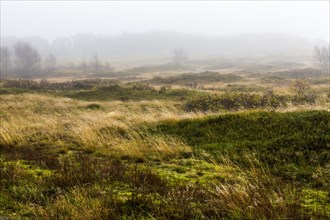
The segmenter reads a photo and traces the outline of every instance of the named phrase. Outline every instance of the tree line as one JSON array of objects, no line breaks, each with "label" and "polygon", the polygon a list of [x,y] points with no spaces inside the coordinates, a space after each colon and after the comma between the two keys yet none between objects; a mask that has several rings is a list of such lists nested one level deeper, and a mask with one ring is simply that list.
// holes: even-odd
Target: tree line
[{"label": "tree line", "polygon": [[1,54],[0,59],[1,67],[0,72],[2,76],[10,76],[22,78],[27,78],[40,77],[50,75],[56,71],[60,69],[72,69],[72,68],[91,71],[110,70],[113,68],[106,62],[102,62],[96,52],[91,57],[90,61],[83,60],[80,65],[76,65],[76,66],[72,63],[67,64],[66,66],[62,66],[58,65],[57,58],[53,53],[49,53],[48,55],[43,57],[38,50],[33,47],[28,43],[19,41],[15,43],[12,48],[5,46],[0,46]]}]

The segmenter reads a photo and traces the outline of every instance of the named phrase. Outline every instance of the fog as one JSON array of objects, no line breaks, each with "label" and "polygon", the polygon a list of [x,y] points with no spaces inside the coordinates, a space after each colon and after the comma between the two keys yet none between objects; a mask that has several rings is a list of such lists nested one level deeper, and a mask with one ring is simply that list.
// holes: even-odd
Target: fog
[{"label": "fog", "polygon": [[269,33],[257,34],[243,34],[221,37],[209,37],[198,35],[188,34],[184,34],[177,32],[171,32],[151,31],[149,32],[120,34],[115,36],[84,34],[73,35],[72,37],[58,38],[50,42],[43,38],[34,36],[18,38],[12,37],[3,37],[2,44],[11,47],[18,41],[22,41],[27,42],[37,49],[44,56],[50,53],[53,53],[60,57],[73,58],[89,58],[92,54],[97,53],[104,58],[111,59],[123,59],[144,58],[148,59],[155,58],[170,57],[174,49],[180,48],[188,52],[190,57],[198,59],[205,58],[210,58],[220,56],[234,57],[257,56],[297,55],[301,55],[310,53],[314,45],[309,41],[304,38],[295,36],[280,34]]},{"label": "fog", "polygon": [[49,1],[45,2],[33,1],[1,1],[1,45],[10,47],[17,41],[21,40],[30,43],[42,54],[54,53],[58,56],[73,58],[90,57],[92,53],[97,53],[106,58],[116,58],[120,59],[132,57],[150,58],[169,57],[174,48],[182,48],[187,51],[192,58],[205,58],[221,56],[250,56],[288,54],[309,54],[316,43],[329,41],[329,1],[264,1],[205,1],[168,1],[153,2],[149,1],[98,2],[82,1],[61,2]]},{"label": "fog", "polygon": [[65,37],[81,33],[113,35],[125,32],[141,32],[153,30],[172,31],[205,35],[231,35],[249,32],[271,32],[291,34],[313,39],[320,38],[325,40],[329,38],[329,1],[293,1],[289,2],[281,1],[274,2],[270,1],[222,1],[218,2],[212,1],[207,2],[189,1],[152,2],[148,1],[140,2],[129,1],[119,2],[94,2],[82,1],[62,2],[49,1],[45,2],[19,1],[14,2],[8,1],[1,1],[1,36],[13,35],[18,36],[36,35],[44,37],[50,40],[60,37]]}]

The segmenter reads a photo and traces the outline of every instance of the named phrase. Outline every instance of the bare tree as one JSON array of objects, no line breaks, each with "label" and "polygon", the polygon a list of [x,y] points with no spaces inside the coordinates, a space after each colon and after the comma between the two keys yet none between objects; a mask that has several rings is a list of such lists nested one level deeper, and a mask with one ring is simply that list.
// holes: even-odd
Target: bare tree
[{"label": "bare tree", "polygon": [[109,62],[105,62],[104,65],[104,69],[111,72],[114,71],[114,67],[109,64]]},{"label": "bare tree", "polygon": [[20,74],[28,77],[32,75],[37,73],[40,67],[40,63],[41,59],[40,55],[36,49],[35,49],[27,43],[23,42],[17,42],[14,46],[14,52],[16,60],[16,65],[19,71],[23,71]]},{"label": "bare tree", "polygon": [[307,93],[310,88],[310,86],[307,81],[303,80],[295,80],[292,85],[292,88],[295,93],[300,96],[303,96],[307,94]]},{"label": "bare tree", "polygon": [[50,71],[54,71],[56,67],[56,58],[54,54],[50,53],[46,58],[45,60],[46,68]]},{"label": "bare tree", "polygon": [[83,70],[85,71],[86,70],[88,66],[85,60],[82,60],[80,66],[79,67]]},{"label": "bare tree", "polygon": [[92,65],[94,68],[94,70],[98,70],[100,65],[98,55],[96,52],[92,57]]},{"label": "bare tree", "polygon": [[185,63],[188,59],[188,55],[187,52],[182,49],[174,49],[173,54],[173,63],[176,65],[181,65]]},{"label": "bare tree", "polygon": [[322,71],[329,74],[330,70],[330,45],[328,48],[325,46],[322,47],[316,46],[314,48],[315,53],[315,57],[320,67],[321,71]]},{"label": "bare tree", "polygon": [[0,79],[2,75],[3,74],[8,73],[9,70],[11,66],[11,61],[10,52],[8,48],[9,47],[1,47],[0,50],[1,48],[0,64],[1,62],[0,75]]}]

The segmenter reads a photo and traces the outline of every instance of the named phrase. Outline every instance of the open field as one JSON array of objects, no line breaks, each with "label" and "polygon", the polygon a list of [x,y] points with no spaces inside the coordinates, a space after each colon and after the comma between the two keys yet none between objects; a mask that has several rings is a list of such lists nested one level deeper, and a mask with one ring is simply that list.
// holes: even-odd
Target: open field
[{"label": "open field", "polygon": [[0,48],[0,220],[330,220],[330,71],[329,16],[330,1],[203,1],[199,0],[171,1],[81,1],[20,1],[0,0],[1,15]]},{"label": "open field", "polygon": [[146,73],[133,83],[118,77],[106,77],[107,79],[87,79],[71,81],[59,80],[28,80],[4,79],[0,84],[0,115],[1,119],[0,148],[0,218],[17,219],[319,219],[330,219],[330,94],[327,76],[310,69],[264,73],[227,73],[209,72],[172,74],[160,77]]}]

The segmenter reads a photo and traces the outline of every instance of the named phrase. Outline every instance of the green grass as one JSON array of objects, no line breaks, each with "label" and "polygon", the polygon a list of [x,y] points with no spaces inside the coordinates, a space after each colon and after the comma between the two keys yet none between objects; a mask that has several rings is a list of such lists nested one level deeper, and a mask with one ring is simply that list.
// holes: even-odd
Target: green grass
[{"label": "green grass", "polygon": [[[287,96],[282,96],[276,95],[271,92],[263,95],[253,93],[249,94],[245,93],[228,93],[220,95],[211,95],[204,97],[193,97],[187,100],[183,105],[183,109],[186,111],[202,112],[206,112],[210,111],[217,112],[221,110],[230,110],[228,111],[243,109],[277,109],[277,108],[286,106],[291,98]],[[303,103],[308,103],[305,97],[298,98],[301,98],[294,103],[297,105]],[[315,98],[309,102],[314,101],[315,103]]]},{"label": "green grass", "polygon": [[316,214],[317,215],[322,214],[326,216],[330,216],[330,196],[329,192],[323,190],[319,190],[307,188],[306,188],[301,191],[301,196],[303,199],[303,206],[307,212],[308,211],[309,211]]},{"label": "green grass", "polygon": [[15,94],[30,93],[34,93],[36,92],[28,89],[14,88],[0,88],[0,95],[6,95]]},{"label": "green grass", "polygon": [[[296,218],[301,219],[312,218],[325,219],[329,217],[329,201],[327,165],[329,157],[329,129],[330,113],[323,111],[280,113],[261,112],[239,113],[185,120],[160,122],[153,131],[182,138],[194,148],[192,155],[183,155],[173,158],[156,158],[136,162],[111,155],[106,156],[84,151],[84,145],[79,149],[60,152],[54,151],[48,146],[25,146],[17,147],[0,145],[1,154],[0,163],[0,206],[3,210],[0,214],[8,217],[26,219],[146,219],[150,218],[163,219],[265,219]],[[313,179],[316,175],[319,180]]]},{"label": "green grass", "polygon": [[65,92],[60,95],[76,99],[91,101],[95,100],[96,101],[119,100],[126,101],[130,100],[134,101],[145,100],[167,100],[179,100],[186,99],[190,97],[200,97],[207,94],[200,92],[191,90],[183,89],[169,89],[160,91],[146,85],[140,84],[135,85],[119,85],[109,86],[101,88],[96,88],[91,90],[81,91],[77,91]]},{"label": "green grass", "polygon": [[223,88],[217,88],[213,90],[218,90],[226,92],[230,92],[243,93],[241,92],[247,93],[266,92],[270,90],[269,88],[266,88],[262,86],[251,84],[251,85],[233,84],[228,84]]},{"label": "green grass", "polygon": [[309,112],[278,113],[266,112],[260,112],[237,114],[232,114],[196,119],[178,121],[167,121],[157,126],[157,131],[184,139],[190,146],[194,146],[195,150],[202,150],[207,152],[215,158],[219,155],[224,155],[228,156],[233,160],[239,163],[248,163],[245,156],[254,154],[265,166],[270,166],[275,173],[287,178],[300,178],[304,181],[308,181],[312,182],[312,176],[316,166],[325,166],[330,160],[330,113],[325,111],[313,111]]},{"label": "green grass", "polygon": [[161,84],[169,84],[184,85],[188,85],[196,82],[201,83],[223,82],[229,83],[230,82],[235,82],[240,81],[243,79],[241,76],[233,74],[221,74],[217,72],[202,72],[200,73],[187,73],[165,78],[160,77],[156,77],[147,82],[150,82],[148,83]]},{"label": "green grass", "polygon": [[[199,117],[195,114],[183,112],[180,107],[192,101],[198,112],[203,104],[213,106],[217,100],[221,105],[233,101],[234,107],[255,108],[261,100],[273,102],[265,96],[254,94],[228,94],[211,97],[198,91],[165,87],[159,90],[145,84],[137,83],[124,84],[105,80],[89,80],[58,84],[40,83],[32,81],[17,81],[7,82],[13,86],[1,88],[0,92],[4,103],[0,116],[4,121],[1,128],[5,130],[0,147],[0,218],[19,219],[206,219],[329,219],[330,195],[329,189],[330,179],[330,111],[278,112],[254,111]],[[159,121],[163,112],[169,115],[172,120]],[[20,95],[20,93],[42,93],[48,95]],[[62,96],[91,102],[59,98],[53,96]],[[138,101],[154,99],[164,101],[148,102]],[[106,102],[111,100],[126,100],[130,102]],[[269,93],[272,98],[282,98]]]},{"label": "green grass", "polygon": [[39,82],[31,80],[5,80],[2,87],[0,89],[0,95],[18,94],[25,93],[36,93],[68,97],[70,98],[88,101],[100,101],[119,100],[124,101],[157,100],[184,100],[190,98],[204,97],[207,93],[193,90],[183,89],[173,89],[167,88],[158,90],[147,84],[139,83],[131,83],[123,84],[113,80],[93,79],[88,80],[78,80],[70,82],[56,83],[50,83],[47,81],[43,81]]},{"label": "green grass", "polygon": [[[21,162],[17,163],[4,159],[0,161],[0,184],[1,188],[0,207],[4,209],[0,214],[8,217],[24,219],[145,219],[153,218],[160,219],[263,219],[274,218],[304,218],[316,216],[324,218],[327,213],[316,211],[322,208],[325,193],[321,192],[321,204],[309,201],[319,194],[308,195],[303,201],[306,206],[300,206],[299,199],[292,200],[295,195],[294,191],[289,191],[288,186],[264,173],[256,173],[256,171],[240,170],[239,167],[220,166],[194,159],[175,160],[156,165],[140,164],[125,164],[118,160],[111,158],[99,158],[92,155],[86,155],[79,152],[72,152],[68,154],[57,156],[58,164],[51,168],[52,172],[42,172],[36,179],[34,172],[30,172],[29,165],[21,169]],[[48,159],[36,152],[45,163]],[[311,211],[310,204],[317,209]],[[31,170],[36,170],[36,166],[31,166]],[[22,162],[27,165],[32,162]]]}]

